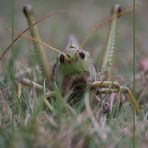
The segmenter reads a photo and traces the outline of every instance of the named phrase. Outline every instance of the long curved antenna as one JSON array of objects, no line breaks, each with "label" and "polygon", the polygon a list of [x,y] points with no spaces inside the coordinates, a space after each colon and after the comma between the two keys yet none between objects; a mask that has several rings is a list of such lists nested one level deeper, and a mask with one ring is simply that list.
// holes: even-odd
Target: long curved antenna
[{"label": "long curved antenna", "polygon": [[0,56],[0,62],[4,56],[5,56],[8,51],[12,46],[14,43],[15,42],[21,38],[23,34],[29,30],[34,26],[44,20],[48,18],[48,17],[55,16],[55,15],[63,13],[65,10],[63,9],[59,10],[55,11],[57,12],[50,13],[45,16],[40,18],[36,21],[30,26],[16,36],[16,38],[14,38],[14,39],[9,45],[2,53]]},{"label": "long curved antenna", "polygon": [[33,41],[34,42],[38,42],[45,47],[51,49],[51,50],[56,52],[62,54],[63,52],[56,48],[46,43],[41,40],[39,40],[28,35],[24,34],[23,35],[24,37],[28,39]]},{"label": "long curved antenna", "polygon": [[[114,17],[113,16],[111,17],[106,19],[103,23],[99,24],[97,24],[90,29],[90,30],[82,41],[82,44],[81,42],[80,46],[82,49],[86,43],[93,34],[100,28],[106,25],[107,24],[111,23],[113,21]],[[133,7],[129,7],[129,8],[124,11],[123,11],[118,14],[117,15],[117,16],[121,16],[133,10]]]},{"label": "long curved antenna", "polygon": [[[58,53],[61,54],[63,53],[61,50],[54,47],[49,44],[48,44],[41,40],[37,40],[37,39],[32,37],[32,36],[26,34],[22,34],[22,36],[30,41],[38,42],[43,46],[47,48],[52,50],[53,51]],[[10,32],[10,29],[8,28],[5,29]]]}]

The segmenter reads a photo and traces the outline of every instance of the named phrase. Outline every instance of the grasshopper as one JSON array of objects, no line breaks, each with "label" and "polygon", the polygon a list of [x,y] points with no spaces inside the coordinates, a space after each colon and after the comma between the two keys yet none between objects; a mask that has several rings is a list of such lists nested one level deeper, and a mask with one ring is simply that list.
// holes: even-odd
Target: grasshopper
[{"label": "grasshopper", "polygon": [[[37,59],[39,59],[39,64],[42,72],[46,80],[47,85],[52,82],[52,86],[57,86],[60,91],[62,97],[67,99],[65,100],[71,105],[72,105],[82,100],[86,92],[89,92],[90,98],[97,97],[101,100],[105,97],[106,99],[109,94],[118,94],[119,97],[123,93],[127,94],[135,110],[138,112],[141,110],[132,92],[128,87],[120,85],[118,82],[111,80],[111,74],[112,62],[115,50],[116,32],[116,28],[117,22],[122,12],[121,6],[117,4],[112,9],[112,14],[111,18],[112,18],[110,27],[108,40],[102,64],[101,73],[98,73],[94,65],[89,52],[85,51],[83,47],[86,41],[84,40],[80,46],[78,42],[72,35],[69,39],[69,41],[64,51],[57,51],[60,53],[57,57],[56,62],[52,69],[49,63],[45,53],[40,41],[41,41],[38,31],[35,25],[33,25],[34,21],[32,13],[32,8],[30,5],[26,5],[23,7],[23,11],[26,17],[30,30],[34,46],[35,46],[35,51]],[[23,83],[27,85],[32,85],[40,89],[43,89],[43,87],[36,83],[30,80],[24,80]],[[54,96],[54,87],[51,95],[48,96]],[[50,85],[47,89],[50,90]]]},{"label": "grasshopper", "polygon": [[53,79],[62,91],[62,95],[66,95],[67,93],[71,92],[69,99],[68,97],[68,102],[70,101],[74,102],[78,99],[81,99],[87,88],[89,82],[93,82],[99,80],[99,78],[89,53],[80,48],[79,44],[73,36],[72,35],[69,39],[69,42],[66,48],[63,53],[58,56],[57,61],[54,66],[53,69]]}]

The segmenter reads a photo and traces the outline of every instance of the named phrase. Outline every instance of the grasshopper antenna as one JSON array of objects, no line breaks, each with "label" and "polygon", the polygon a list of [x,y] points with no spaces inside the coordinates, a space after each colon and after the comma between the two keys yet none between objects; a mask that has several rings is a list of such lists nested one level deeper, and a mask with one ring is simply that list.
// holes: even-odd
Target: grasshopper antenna
[{"label": "grasshopper antenna", "polygon": [[41,22],[49,17],[54,16],[58,14],[60,14],[64,12],[66,10],[62,9],[59,9],[61,10],[58,10],[52,13],[50,13],[45,16],[40,18],[36,21],[30,26],[16,36],[16,38],[14,38],[14,39],[9,45],[2,53],[0,56],[0,62],[6,54],[15,42],[21,38],[23,34],[29,30],[34,26]]},{"label": "grasshopper antenna", "polygon": [[[90,29],[90,30],[82,41],[81,45],[80,43],[80,48],[83,48],[84,46],[92,35],[99,29],[107,24],[111,23],[113,21],[114,17],[115,16],[110,16],[112,17],[108,18],[104,21],[102,22],[104,23],[98,24],[97,24]],[[133,7],[130,7],[124,11],[121,11],[121,12],[117,14],[117,16],[121,16],[133,10]]]}]

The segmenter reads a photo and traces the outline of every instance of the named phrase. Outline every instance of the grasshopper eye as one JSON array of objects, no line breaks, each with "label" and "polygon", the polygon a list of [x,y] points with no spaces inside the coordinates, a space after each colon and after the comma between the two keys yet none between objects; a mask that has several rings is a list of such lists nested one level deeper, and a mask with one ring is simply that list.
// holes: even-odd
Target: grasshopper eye
[{"label": "grasshopper eye", "polygon": [[80,53],[79,51],[80,58],[83,59],[85,58],[85,53],[81,51]]},{"label": "grasshopper eye", "polygon": [[62,53],[59,58],[61,64],[63,64],[65,60],[65,57]]}]

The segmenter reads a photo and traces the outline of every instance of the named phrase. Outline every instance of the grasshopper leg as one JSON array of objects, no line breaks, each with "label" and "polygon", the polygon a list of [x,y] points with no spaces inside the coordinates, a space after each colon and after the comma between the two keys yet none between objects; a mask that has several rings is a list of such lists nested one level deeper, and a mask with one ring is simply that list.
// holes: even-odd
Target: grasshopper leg
[{"label": "grasshopper leg", "polygon": [[95,88],[99,88],[99,92],[102,94],[106,94],[117,93],[124,93],[128,94],[128,96],[134,108],[137,112],[140,112],[140,108],[138,103],[137,103],[136,99],[133,94],[130,88],[129,88],[125,86],[119,86],[121,85],[117,82],[105,81],[94,81],[96,82],[92,82],[90,85],[91,87],[95,89]]}]

